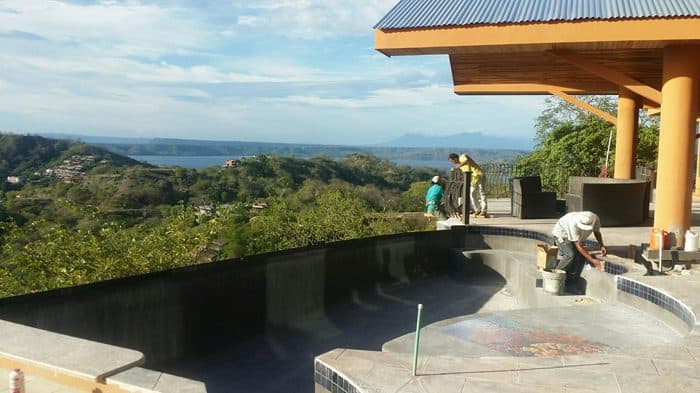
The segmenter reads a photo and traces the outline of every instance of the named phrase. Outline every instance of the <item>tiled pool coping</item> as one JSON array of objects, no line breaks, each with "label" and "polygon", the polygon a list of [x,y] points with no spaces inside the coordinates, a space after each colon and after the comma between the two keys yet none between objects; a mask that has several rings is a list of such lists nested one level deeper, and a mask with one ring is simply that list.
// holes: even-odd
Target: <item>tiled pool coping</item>
[{"label": "tiled pool coping", "polygon": [[314,370],[314,382],[331,393],[362,393],[363,391],[357,387],[351,382],[346,379],[343,375],[338,373],[334,370],[318,359],[315,359]]},{"label": "tiled pool coping", "polygon": [[690,330],[694,328],[696,321],[695,315],[690,308],[676,298],[653,287],[627,277],[619,276],[615,276],[616,286],[618,290],[643,299],[671,313],[678,318],[683,321]]}]

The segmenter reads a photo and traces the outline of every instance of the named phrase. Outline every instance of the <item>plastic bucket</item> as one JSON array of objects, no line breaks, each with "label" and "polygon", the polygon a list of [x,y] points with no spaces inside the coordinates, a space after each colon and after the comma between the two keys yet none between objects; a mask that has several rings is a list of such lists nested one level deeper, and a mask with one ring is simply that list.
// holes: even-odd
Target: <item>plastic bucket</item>
[{"label": "plastic bucket", "polygon": [[685,238],[684,251],[695,252],[699,250],[699,242],[698,244],[699,237],[698,233],[688,230],[687,229],[685,236]]},{"label": "plastic bucket", "polygon": [[669,249],[669,243],[668,232],[664,230],[656,228],[653,228],[650,234],[650,238],[649,249],[652,250],[658,250],[660,246],[664,249]]},{"label": "plastic bucket", "polygon": [[542,270],[543,284],[543,288],[544,292],[550,294],[555,295],[559,295],[563,294],[565,286],[566,275],[566,271],[557,269],[553,269],[549,270]]}]

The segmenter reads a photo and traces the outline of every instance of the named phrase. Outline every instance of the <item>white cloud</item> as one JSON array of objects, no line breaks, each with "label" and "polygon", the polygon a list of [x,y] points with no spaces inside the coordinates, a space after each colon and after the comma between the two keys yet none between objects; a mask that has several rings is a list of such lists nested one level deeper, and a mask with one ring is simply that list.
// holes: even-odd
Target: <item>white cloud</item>
[{"label": "white cloud", "polygon": [[139,135],[223,139],[310,141],[361,143],[379,138],[389,128],[396,133],[431,130],[450,132],[458,125],[482,116],[489,125],[496,114],[504,123],[530,110],[529,122],[540,104],[521,97],[460,97],[453,95],[447,57],[419,57],[386,58],[371,49],[371,27],[397,0],[240,0],[232,6],[230,1],[151,0],[85,1],[61,0],[0,0],[0,109],[4,114],[0,127],[25,132],[50,131],[80,131],[89,134]]},{"label": "white cloud", "polygon": [[279,99],[270,99],[271,102],[297,104],[324,107],[332,107],[358,109],[367,108],[430,106],[448,101],[455,100],[450,86],[431,85],[426,87],[414,88],[410,88],[378,89],[369,93],[368,97],[360,98],[341,98],[295,95]]},{"label": "white cloud", "polygon": [[279,78],[235,72],[222,71],[212,66],[204,65],[198,65],[187,67],[162,62],[157,64],[140,62],[124,58],[95,58],[87,62],[79,58],[52,59],[41,57],[24,57],[20,59],[13,59],[0,53],[0,60],[7,63],[14,62],[21,64],[21,68],[25,71],[32,69],[58,76],[85,75],[130,81],[153,83],[203,83],[207,84],[220,83],[281,82],[285,80]]},{"label": "white cloud", "polygon": [[[166,136],[171,135],[194,135],[201,131],[222,130],[240,127],[247,113],[247,105],[233,100],[209,99],[206,93],[193,89],[170,89],[166,90],[142,88],[132,89],[107,86],[98,94],[77,94],[72,91],[54,88],[42,91],[12,90],[0,90],[0,106],[5,111],[31,119],[32,123],[46,125],[44,131],[84,131],[93,134],[103,134],[107,131],[113,131],[123,135],[145,134]],[[178,98],[184,96],[203,98],[202,102],[184,101]],[[37,131],[17,129],[17,131]]]},{"label": "white cloud", "polygon": [[261,21],[258,17],[250,15],[243,15],[238,17],[237,24],[240,25],[244,26],[255,27]]},{"label": "white cloud", "polygon": [[258,21],[257,26],[274,31],[279,34],[294,37],[310,39],[317,39],[350,35],[369,35],[374,24],[395,4],[397,0],[256,0],[240,3],[239,7],[256,11],[263,17]]},{"label": "white cloud", "polygon": [[55,42],[79,46],[85,44],[112,50],[126,48],[129,55],[137,54],[147,56],[170,52],[177,48],[195,49],[208,39],[209,33],[200,29],[190,13],[180,8],[166,8],[132,2],[121,4],[110,2],[88,5],[70,4],[53,0],[5,0],[3,6],[13,11],[0,13],[0,31],[22,31],[40,36]]}]

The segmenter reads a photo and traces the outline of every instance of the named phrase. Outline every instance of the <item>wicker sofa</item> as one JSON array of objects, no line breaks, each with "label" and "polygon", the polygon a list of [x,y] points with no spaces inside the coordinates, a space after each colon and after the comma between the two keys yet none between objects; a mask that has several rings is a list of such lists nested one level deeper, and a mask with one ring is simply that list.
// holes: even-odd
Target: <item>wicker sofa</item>
[{"label": "wicker sofa", "polygon": [[541,180],[539,176],[529,176],[525,177],[517,177],[510,179],[511,185],[511,207],[512,215],[523,219],[536,218],[553,218],[558,216],[556,193],[552,192],[543,192],[541,188]]},{"label": "wicker sofa", "polygon": [[592,211],[600,217],[602,226],[626,226],[642,224],[649,216],[649,208],[651,185],[649,181],[639,180],[630,180],[590,177],[570,177],[568,191],[566,197],[567,211]]}]

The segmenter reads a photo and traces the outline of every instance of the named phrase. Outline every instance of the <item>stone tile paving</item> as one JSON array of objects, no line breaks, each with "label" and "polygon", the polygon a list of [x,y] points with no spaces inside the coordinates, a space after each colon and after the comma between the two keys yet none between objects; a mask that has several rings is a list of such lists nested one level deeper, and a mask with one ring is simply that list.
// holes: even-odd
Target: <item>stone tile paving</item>
[{"label": "stone tile paving", "polygon": [[454,358],[446,356],[429,356],[422,361],[416,377],[410,376],[410,354],[397,355],[406,357],[405,368],[396,368],[396,354],[363,351],[345,350],[339,358],[319,358],[332,367],[342,369],[345,376],[354,382],[362,392],[394,392],[398,393],[417,392],[433,393],[442,392],[492,392],[496,391],[543,392],[698,392],[700,388],[700,364],[694,360],[663,360],[619,354],[613,355],[580,355],[575,357],[535,358],[492,357],[472,358]]},{"label": "stone tile paving", "polygon": [[[364,392],[490,392],[497,391],[544,392],[700,392],[700,363],[697,356],[700,352],[700,337],[692,335],[683,337],[659,321],[629,307],[618,304],[589,304],[581,306],[501,312],[495,315],[522,323],[526,321],[550,329],[560,326],[569,329],[580,324],[576,334],[593,337],[607,344],[616,344],[615,348],[597,353],[586,353],[568,356],[536,357],[493,356],[492,352],[474,351],[472,356],[468,356],[462,351],[434,345],[428,341],[422,341],[418,377],[410,376],[411,353],[405,346],[413,340],[410,334],[385,345],[385,349],[396,352],[377,352],[346,350],[318,358],[331,366],[340,370]],[[425,328],[425,332],[438,331],[443,327],[485,317],[478,315],[437,322]],[[579,314],[579,320],[562,321]]]},{"label": "stone tile paving", "polygon": [[580,337],[560,332],[553,332],[531,327],[500,315],[490,315],[480,318],[469,319],[444,326],[440,329],[443,333],[479,344],[513,356],[545,356],[600,352],[609,350],[609,346]]},{"label": "stone tile paving", "polygon": [[[426,354],[473,357],[478,356],[537,356],[592,353],[590,352],[612,353],[635,348],[642,356],[671,350],[669,345],[678,343],[682,336],[663,323],[631,307],[616,303],[606,303],[503,311],[496,313],[470,315],[437,322],[423,328],[421,335],[421,351]],[[412,353],[414,336],[410,333],[385,343],[383,347],[384,352]],[[534,344],[560,343],[560,348],[531,352],[526,349]],[[489,323],[495,320],[508,329],[503,329]],[[690,353],[683,348],[685,359],[691,359]]]}]

